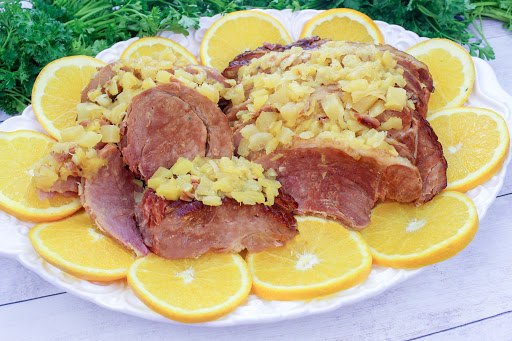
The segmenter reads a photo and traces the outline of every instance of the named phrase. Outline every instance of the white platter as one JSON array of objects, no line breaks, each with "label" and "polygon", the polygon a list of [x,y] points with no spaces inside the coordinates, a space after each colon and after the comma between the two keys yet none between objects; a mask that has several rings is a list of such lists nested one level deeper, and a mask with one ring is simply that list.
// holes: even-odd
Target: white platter
[{"label": "white platter", "polygon": [[[49,282],[70,293],[109,309],[151,320],[172,323],[178,323],[165,318],[147,308],[133,293],[124,280],[106,283],[90,282],[78,279],[65,273],[44,261],[35,251],[28,240],[27,233],[34,224],[23,222],[0,211],[0,254],[14,258]],[[420,273],[421,269],[413,270],[395,269],[373,266],[371,273],[365,282],[355,287],[324,298],[306,301],[284,302],[263,300],[251,294],[246,301],[232,313],[215,321],[195,325],[214,327],[273,322],[330,311],[355,302],[367,299],[392,287],[400,282]],[[474,58],[476,73],[475,87],[466,105],[491,109],[501,114],[507,122],[508,126],[512,128],[512,98],[501,88],[491,67],[483,60]],[[510,152],[508,158],[500,172],[484,184],[466,193],[474,202],[481,220],[501,188],[510,158]],[[426,39],[395,25],[376,21],[387,43],[399,49],[404,50]],[[278,19],[289,32],[292,40],[297,40],[304,23],[321,11],[308,10],[299,12],[270,10],[262,10]],[[200,18],[200,29],[191,31],[189,37],[165,33],[160,35],[173,39],[185,47],[198,58],[200,41],[207,29],[220,15],[209,18]],[[8,119],[0,125],[0,131],[12,131],[26,129],[44,132],[34,115],[30,105],[24,111],[22,115]],[[136,38],[121,42],[98,54],[97,58],[109,63],[118,59],[125,48]]]}]

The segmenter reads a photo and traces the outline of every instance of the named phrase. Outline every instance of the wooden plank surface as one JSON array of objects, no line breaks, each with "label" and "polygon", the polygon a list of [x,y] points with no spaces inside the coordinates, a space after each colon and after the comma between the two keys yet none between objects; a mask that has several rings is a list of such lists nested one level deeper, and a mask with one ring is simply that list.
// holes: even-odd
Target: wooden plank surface
[{"label": "wooden plank surface", "polygon": [[[329,313],[272,324],[240,326],[228,328],[205,328],[183,325],[156,323],[107,310],[63,292],[23,267],[14,260],[0,257],[0,321],[1,339],[18,340],[148,340],[172,339],[177,340],[319,340],[404,340],[408,339],[435,340],[512,340],[512,220],[512,171],[509,167],[503,188],[481,223],[480,228],[472,243],[458,255],[444,262],[428,267],[419,275],[374,298]],[[512,93],[512,34],[502,29],[500,23],[485,21],[486,34],[496,51],[497,59],[491,63],[501,84],[508,93]]]}]

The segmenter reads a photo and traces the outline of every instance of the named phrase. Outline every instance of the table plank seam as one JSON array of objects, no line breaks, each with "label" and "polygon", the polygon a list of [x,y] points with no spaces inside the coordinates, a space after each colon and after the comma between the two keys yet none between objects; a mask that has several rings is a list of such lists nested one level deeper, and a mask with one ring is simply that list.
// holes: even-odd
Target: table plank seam
[{"label": "table plank seam", "polygon": [[511,310],[500,313],[473,321],[463,324],[449,328],[434,332],[420,336],[410,339],[408,339],[408,341],[412,341],[421,339],[434,335],[453,330],[473,324],[481,322],[487,320],[491,319],[508,314],[512,313],[512,310]]},{"label": "table plank seam", "polygon": [[26,302],[40,299],[50,297],[59,295],[66,294],[66,292],[61,292],[57,293],[41,296],[27,299],[23,300],[0,304],[0,307],[11,305],[19,303],[23,303]]},{"label": "table plank seam", "polygon": [[512,194],[512,191],[511,193],[501,194],[503,195],[498,195],[497,198],[498,198],[510,195]]}]

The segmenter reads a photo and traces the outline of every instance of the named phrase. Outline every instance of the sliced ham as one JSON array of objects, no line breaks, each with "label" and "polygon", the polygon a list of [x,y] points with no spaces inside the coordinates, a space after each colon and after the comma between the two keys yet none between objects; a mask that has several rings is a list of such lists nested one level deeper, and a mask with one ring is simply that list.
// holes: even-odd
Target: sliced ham
[{"label": "sliced ham", "polygon": [[43,202],[46,198],[50,199],[54,197],[54,196],[58,194],[66,197],[70,197],[77,196],[79,191],[79,185],[81,181],[80,177],[73,176],[69,176],[66,180],[62,180],[58,179],[54,184],[54,185],[49,188],[45,188],[44,190],[37,188],[37,194],[39,199]]},{"label": "sliced ham", "polygon": [[181,157],[192,159],[198,155],[212,158],[231,157],[233,152],[233,146],[230,126],[225,116],[216,104],[195,90],[184,85],[179,80],[171,80],[171,82],[157,86],[142,93],[133,99],[128,109],[126,122],[122,130],[123,135],[121,144],[124,160],[131,170],[143,179],[149,179],[159,167],[170,167]]},{"label": "sliced ham", "polygon": [[[402,129],[392,129],[387,132],[386,142],[394,146],[400,156],[396,157],[375,152],[372,154],[350,151],[342,144],[314,139],[305,140],[281,147],[270,154],[255,153],[249,154],[249,159],[263,164],[265,168],[274,168],[278,174],[278,180],[283,184],[283,190],[292,195],[299,205],[298,213],[321,215],[341,221],[349,228],[360,229],[368,225],[370,211],[377,202],[391,200],[419,205],[427,201],[446,187],[446,172],[447,164],[442,152],[442,148],[433,130],[425,119],[428,109],[428,100],[433,89],[433,81],[426,65],[407,54],[385,45],[378,45],[377,49],[383,52],[388,50],[397,63],[397,68],[401,68],[406,82],[405,89],[408,97],[415,105],[415,109],[404,108],[401,112],[388,110],[375,118],[364,115],[354,115],[358,121],[369,128],[377,128],[391,117],[398,117],[402,119]],[[267,44],[253,51],[246,52],[236,57],[222,73],[228,78],[239,79],[238,68],[268,53],[276,52],[276,62],[282,60],[277,55],[294,46],[298,46],[306,50],[317,49],[328,41],[315,37],[303,39],[287,46]],[[236,113],[247,108],[247,101],[235,106],[228,105],[225,109],[226,115],[233,121],[235,146],[241,139],[240,129],[254,121],[242,122],[236,121]],[[324,92],[335,93],[342,97],[341,89],[334,84],[325,86],[317,95],[321,96]],[[305,62],[310,55],[304,54],[294,60],[294,64]],[[248,98],[251,88],[245,90]],[[358,46],[362,43],[346,43]]]},{"label": "sliced ham", "polygon": [[419,171],[409,161],[399,157],[392,157],[381,151],[374,149],[356,151],[333,141],[317,139],[305,140],[295,139],[290,147],[278,149],[269,155],[263,153],[253,156],[253,160],[261,164],[266,168],[274,168],[278,174],[277,180],[281,182],[283,191],[291,195],[298,203],[297,213],[304,215],[311,214],[329,218],[340,222],[351,229],[360,230],[367,226],[370,222],[370,213],[377,200],[386,198],[401,202],[410,202],[419,196],[422,189]]},{"label": "sliced ham", "polygon": [[258,205],[241,205],[234,200],[225,198],[220,206],[207,206],[198,201],[189,202],[185,201],[168,201],[156,195],[152,189],[147,189],[141,202],[137,207],[137,219],[145,242],[154,254],[170,259],[187,258],[196,258],[209,251],[237,253],[245,249],[251,252],[257,252],[262,251],[270,247],[281,246],[297,234],[295,217],[291,214],[296,205],[288,196],[280,195],[273,206]]},{"label": "sliced ham", "polygon": [[108,164],[99,169],[95,176],[90,179],[82,178],[82,192],[80,197],[82,204],[88,213],[100,229],[127,248],[132,250],[139,256],[145,255],[149,252],[136,225],[134,217],[135,205],[134,195],[138,188],[134,181],[134,175],[124,167],[123,161],[120,153],[115,144],[108,144],[98,152],[98,157],[108,159]]}]

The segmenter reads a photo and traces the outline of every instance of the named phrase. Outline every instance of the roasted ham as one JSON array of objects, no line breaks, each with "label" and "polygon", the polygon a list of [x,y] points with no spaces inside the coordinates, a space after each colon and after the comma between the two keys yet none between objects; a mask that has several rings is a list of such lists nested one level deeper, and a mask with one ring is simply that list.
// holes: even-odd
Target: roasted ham
[{"label": "roasted ham", "polygon": [[209,251],[222,252],[239,252],[246,248],[249,252],[259,252],[271,247],[283,245],[297,234],[295,218],[292,213],[296,206],[292,199],[285,195],[280,195],[273,206],[266,206],[261,204],[253,205],[241,205],[232,199],[224,198],[221,206],[207,206],[199,201],[168,201],[156,195],[152,189],[147,189],[141,202],[137,207],[137,220],[145,242],[152,252],[167,259],[188,258],[196,258]]},{"label": "roasted ham", "polygon": [[[402,121],[402,128],[388,130],[386,142],[395,148],[400,156],[393,156],[389,154],[352,149],[343,144],[316,138],[304,139],[294,138],[292,143],[280,147],[269,154],[258,152],[249,154],[249,159],[260,163],[266,168],[272,167],[276,170],[284,191],[292,195],[298,203],[298,213],[324,216],[340,221],[350,228],[360,230],[368,225],[370,212],[377,202],[390,200],[419,205],[427,201],[446,187],[446,172],[447,164],[437,137],[426,120],[429,95],[434,90],[432,79],[425,64],[418,61],[411,56],[388,46],[377,46],[378,50],[384,52],[388,50],[397,63],[396,67],[402,69],[407,97],[414,105],[414,110],[406,107],[401,111],[387,110],[375,118],[363,115],[353,115],[361,124],[369,128],[377,128],[391,117],[399,117]],[[288,46],[267,44],[253,51],[245,52],[234,59],[222,75],[240,81],[242,76],[237,73],[241,66],[248,65],[256,58],[260,58],[268,53],[285,51],[295,46],[308,50],[318,49],[328,41],[315,37],[301,40]],[[247,110],[251,88],[245,90],[248,101],[235,106],[226,106],[225,114],[233,121],[235,145],[237,149],[241,139],[241,129],[252,122],[236,120],[238,110]],[[334,84],[315,89],[312,95],[320,98],[325,93],[333,93],[342,98],[344,93]],[[295,59],[294,63],[304,63],[310,54],[303,54]],[[364,46],[358,43],[347,43],[356,46]],[[270,110],[265,107],[259,111]],[[276,57],[279,62],[283,60]]]},{"label": "roasted ham", "polygon": [[121,144],[124,160],[133,172],[143,179],[149,179],[159,167],[169,168],[181,157],[192,159],[198,155],[212,158],[231,157],[233,153],[233,147],[231,129],[225,116],[216,104],[195,90],[184,85],[179,80],[171,80],[170,83],[160,85],[145,91],[133,99],[128,109],[126,122],[122,130],[123,135]]},{"label": "roasted ham", "polygon": [[139,187],[134,183],[135,178],[132,172],[125,168],[121,155],[116,145],[112,144],[107,144],[98,153],[99,157],[107,159],[108,163],[100,169],[95,176],[89,179],[82,178],[82,192],[80,197],[82,204],[87,212],[100,229],[126,247],[134,251],[139,257],[148,254],[148,249],[144,243],[135,222],[134,216],[135,206],[135,194]]}]

